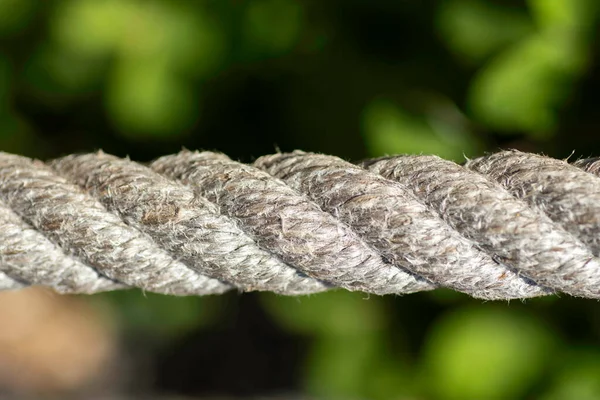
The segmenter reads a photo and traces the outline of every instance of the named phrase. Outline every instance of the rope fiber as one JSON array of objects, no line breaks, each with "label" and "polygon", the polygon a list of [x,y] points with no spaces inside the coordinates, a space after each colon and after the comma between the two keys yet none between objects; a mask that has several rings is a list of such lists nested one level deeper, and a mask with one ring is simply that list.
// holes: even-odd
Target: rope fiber
[{"label": "rope fiber", "polygon": [[462,166],[435,156],[413,155],[384,157],[353,164],[333,156],[299,151],[262,156],[251,165],[235,162],[222,153],[183,151],[145,165],[99,152],[69,156],[46,162],[0,152],[0,290],[18,289],[31,285],[47,286],[60,293],[91,293],[135,287],[148,291],[176,295],[219,294],[229,290],[268,291],[288,295],[310,294],[337,288],[377,294],[405,294],[445,287],[486,300],[520,299],[559,293],[588,298],[600,298],[600,159],[579,160],[574,163],[519,151],[503,151],[468,161]]}]

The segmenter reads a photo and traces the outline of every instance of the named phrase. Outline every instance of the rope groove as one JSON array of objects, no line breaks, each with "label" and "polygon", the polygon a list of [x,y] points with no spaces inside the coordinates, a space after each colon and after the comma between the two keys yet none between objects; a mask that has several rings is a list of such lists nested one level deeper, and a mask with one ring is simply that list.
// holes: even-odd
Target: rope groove
[{"label": "rope groove", "polygon": [[464,166],[432,156],[397,156],[366,160],[357,166],[333,156],[298,151],[262,156],[251,165],[236,162],[221,153],[183,151],[144,165],[102,153],[67,156],[47,163],[0,152],[0,290],[16,289],[29,285],[44,285],[62,293],[92,293],[131,287],[164,294],[187,295],[218,294],[231,289],[270,291],[290,295],[315,293],[338,287],[378,294],[403,294],[445,287],[479,298],[493,300],[536,297],[561,291],[577,297],[600,298],[600,159],[579,160],[573,164],[533,154],[505,151],[468,161]]}]

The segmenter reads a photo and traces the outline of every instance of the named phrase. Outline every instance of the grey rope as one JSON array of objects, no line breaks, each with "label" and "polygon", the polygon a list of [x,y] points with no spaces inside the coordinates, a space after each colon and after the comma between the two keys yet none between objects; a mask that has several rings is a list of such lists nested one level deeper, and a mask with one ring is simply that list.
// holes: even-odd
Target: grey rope
[{"label": "grey rope", "polygon": [[562,292],[581,297],[600,298],[600,160],[582,160],[572,164],[542,156],[508,150],[469,161],[463,166],[432,156],[398,156],[367,160],[357,166],[332,156],[300,152],[273,154],[259,158],[253,165],[241,164],[219,153],[183,151],[144,165],[102,153],[69,156],[46,163],[0,152],[0,290],[16,289],[29,285],[43,285],[62,293],[92,293],[135,286],[151,292],[181,295],[217,294],[234,288],[243,291],[259,290],[291,295],[315,293],[337,287],[377,294],[404,294],[444,287],[484,299],[526,298]]}]

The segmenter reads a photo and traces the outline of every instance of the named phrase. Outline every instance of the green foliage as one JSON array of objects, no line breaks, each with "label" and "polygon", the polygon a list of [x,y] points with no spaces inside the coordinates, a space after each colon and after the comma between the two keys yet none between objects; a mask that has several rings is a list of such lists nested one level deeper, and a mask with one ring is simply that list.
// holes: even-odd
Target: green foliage
[{"label": "green foliage", "polygon": [[[196,76],[202,78],[213,71],[222,61],[224,43],[220,29],[200,10],[191,8],[183,3],[171,3],[155,1],[145,2],[130,0],[74,1],[65,1],[55,14],[52,26],[53,37],[57,44],[83,61],[77,64],[93,68],[93,64],[110,57],[113,61],[106,88],[106,109],[115,126],[121,133],[134,139],[139,138],[180,135],[188,131],[195,121],[195,114],[199,105],[197,96],[189,90],[190,84]],[[63,82],[70,77],[62,75],[60,68],[53,69],[56,79]],[[90,64],[85,60],[94,60]]]},{"label": "green foliage", "polygon": [[572,351],[563,358],[547,393],[539,399],[546,400],[574,399],[583,400],[591,400],[600,398],[600,381],[598,378],[600,375],[600,354],[596,348],[587,348]]},{"label": "green foliage", "polygon": [[160,135],[171,135],[184,133],[194,122],[194,97],[187,86],[174,75],[166,66],[159,62],[151,63],[141,63],[135,62],[122,62],[111,74],[107,97],[107,108],[113,121],[126,135],[134,135],[139,134],[143,137],[153,134]]},{"label": "green foliage", "polygon": [[432,327],[423,356],[423,368],[422,381],[427,383],[426,389],[438,399],[499,399],[518,398],[524,394],[534,380],[541,376],[553,346],[553,338],[546,328],[530,315],[524,315],[513,310],[509,311],[495,307],[461,309],[447,315]]},{"label": "green foliage", "polygon": [[440,37],[447,45],[450,50],[454,52],[459,60],[465,60],[471,63],[477,63],[504,46],[510,44],[532,32],[533,28],[532,23],[526,14],[517,9],[506,8],[481,0],[449,0],[441,3],[438,12],[438,26]]},{"label": "green foliage", "polygon": [[263,53],[267,55],[277,55],[289,51],[298,40],[302,26],[302,8],[299,2],[295,0],[258,0],[249,3],[244,16],[244,39],[248,47],[251,51],[259,54]]},{"label": "green foliage", "polygon": [[387,321],[382,303],[380,298],[368,296],[363,293],[354,293],[341,290],[336,290],[312,296],[302,297],[289,297],[269,295],[262,298],[266,308],[287,330],[305,334],[336,335],[357,335],[383,329]]},{"label": "green foliage", "polygon": [[532,135],[543,138],[554,133],[558,123],[556,110],[562,101],[570,94],[573,82],[585,64],[585,54],[577,43],[561,43],[562,38],[557,38],[550,34],[544,35],[540,34],[522,42],[501,54],[480,71],[479,75],[473,80],[470,101],[474,113],[482,122],[497,129],[516,132],[525,131]]},{"label": "green foliage", "polygon": [[381,335],[369,334],[371,335],[344,335],[336,337],[320,337],[313,346],[311,353],[307,359],[305,379],[306,388],[311,393],[322,398],[338,398],[351,399],[355,398],[388,399],[392,393],[395,398],[408,399],[417,393],[415,382],[411,378],[411,373],[407,364],[399,357],[392,357],[385,347],[386,340],[382,340]]},{"label": "green foliage", "polygon": [[169,296],[150,293],[141,293],[138,289],[105,293],[91,297],[92,301],[102,303],[112,308],[112,313],[118,316],[117,322],[125,333],[135,336],[141,334],[150,339],[166,340],[190,329],[212,325],[219,317],[221,299],[217,297],[196,297],[192,296],[184,297]]},{"label": "green foliage", "polygon": [[555,0],[529,0],[528,4],[531,10],[532,14],[538,25],[542,30],[562,31],[562,33],[569,35],[577,34],[587,36],[591,33],[590,30],[593,29],[598,10],[598,3],[593,0],[573,0],[569,1]]},{"label": "green foliage", "polygon": [[[398,1],[200,0],[0,0],[0,150],[45,158],[102,147],[143,161],[182,146],[212,148],[249,159],[273,150],[276,144],[285,151],[297,148],[332,153],[350,159],[396,153],[431,153],[457,161],[505,146],[559,153],[575,148],[586,154],[599,153],[596,75],[599,1],[595,0],[530,0],[523,2],[472,0]],[[505,305],[479,302],[454,292],[440,290],[398,299],[337,291],[296,298],[264,294],[260,304],[279,330],[311,340],[298,379],[303,390],[319,398],[371,399],[476,399],[539,398],[543,400],[600,398],[598,335],[587,318],[597,312],[597,303],[570,303],[566,296]],[[91,297],[112,309],[124,334],[171,341],[191,330],[207,328],[226,312],[220,297],[180,298],[126,291]],[[581,327],[571,329],[569,315],[581,316]]]},{"label": "green foliage", "polygon": [[17,34],[25,29],[35,14],[35,0],[0,0],[0,35],[5,36]]},{"label": "green foliage", "polygon": [[[480,151],[480,145],[475,137],[468,132],[461,124],[455,124],[447,123],[433,112],[420,117],[408,112],[388,101],[382,100],[372,101],[365,112],[363,118],[366,145],[371,155],[376,156],[387,154],[400,154],[404,153],[415,154],[421,153],[436,154],[444,158],[460,161],[464,155],[474,155]],[[459,121],[463,118],[456,110],[449,106],[444,106],[444,114],[456,113]]]},{"label": "green foliage", "polygon": [[593,0],[578,0],[570,2],[548,0],[530,1],[533,17],[537,21],[538,29],[495,57],[483,67],[471,84],[470,103],[474,116],[488,126],[506,132],[524,132],[541,139],[549,137],[556,131],[558,124],[558,110],[571,95],[575,83],[585,71],[588,63],[590,40],[588,33],[590,27],[596,19],[597,9]]},{"label": "green foliage", "polygon": [[[391,392],[398,396],[408,396],[417,392],[408,364],[408,359],[399,354],[392,354],[386,337],[389,321],[388,313],[381,297],[343,291],[333,291],[309,297],[293,298],[288,297],[264,296],[263,300],[266,308],[286,330],[312,336],[316,339],[306,360],[303,380],[308,391],[314,395],[326,398],[360,398],[387,399]],[[398,336],[393,339],[397,349],[404,342],[402,336]]]}]

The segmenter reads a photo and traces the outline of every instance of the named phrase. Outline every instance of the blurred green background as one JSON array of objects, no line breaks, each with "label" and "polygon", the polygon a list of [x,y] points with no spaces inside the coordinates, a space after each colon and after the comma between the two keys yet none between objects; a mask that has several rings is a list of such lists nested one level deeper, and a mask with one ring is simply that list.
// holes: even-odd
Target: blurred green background
[{"label": "blurred green background", "polygon": [[[142,161],[186,148],[218,150],[245,162],[278,149],[326,152],[351,160],[394,153],[431,153],[458,161],[502,148],[541,152],[557,157],[600,155],[600,84],[598,0],[99,0],[0,0],[0,150],[44,159],[96,149]],[[129,291],[93,296],[85,299],[109,314],[132,366],[121,383],[123,391],[134,393],[167,393],[189,396],[219,395],[240,396],[287,393],[330,399],[600,399],[600,308],[596,301],[559,297],[488,304],[446,290],[400,297],[333,292],[300,298],[251,293],[202,298],[173,298]]]}]

